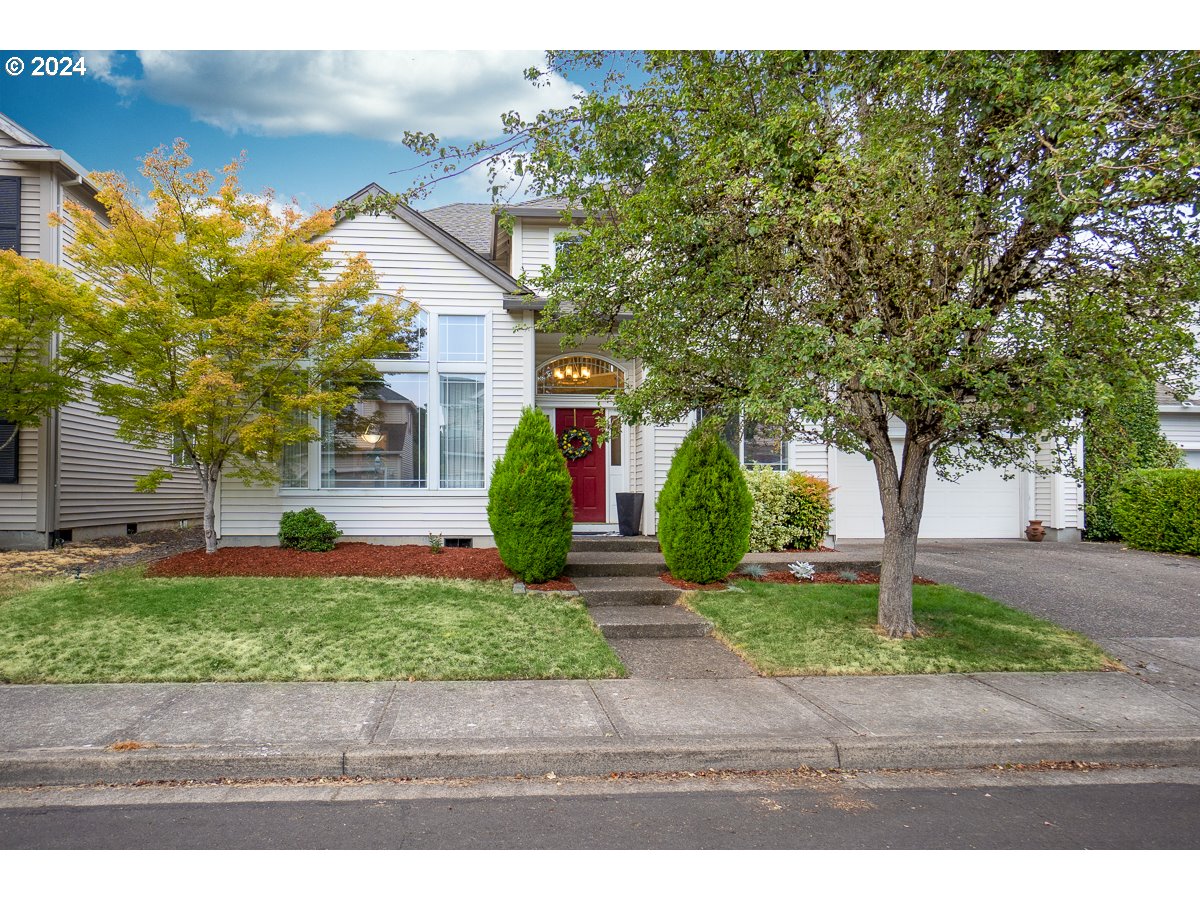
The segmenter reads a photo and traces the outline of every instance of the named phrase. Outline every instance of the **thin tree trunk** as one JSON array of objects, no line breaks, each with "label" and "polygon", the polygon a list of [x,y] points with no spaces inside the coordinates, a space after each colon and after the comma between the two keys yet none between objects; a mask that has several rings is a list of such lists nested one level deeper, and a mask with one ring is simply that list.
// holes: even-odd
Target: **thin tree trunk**
[{"label": "thin tree trunk", "polygon": [[888,443],[886,459],[874,452],[883,514],[884,541],[881,565],[878,611],[878,623],[881,630],[891,638],[911,638],[919,634],[913,615],[912,587],[918,534],[923,509],[924,493],[930,458],[927,450],[911,439],[906,439],[901,470],[897,472],[896,461]]},{"label": "thin tree trunk", "polygon": [[220,471],[210,467],[202,467],[201,480],[203,491],[203,524],[206,552],[215,553],[217,549],[217,535],[215,525],[215,503]]}]

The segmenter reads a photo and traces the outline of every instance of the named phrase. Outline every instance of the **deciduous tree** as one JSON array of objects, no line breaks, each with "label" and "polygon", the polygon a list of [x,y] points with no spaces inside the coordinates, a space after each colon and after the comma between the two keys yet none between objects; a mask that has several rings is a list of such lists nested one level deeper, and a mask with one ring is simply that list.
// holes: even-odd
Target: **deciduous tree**
[{"label": "deciduous tree", "polygon": [[[415,308],[405,309],[398,297],[371,299],[377,280],[364,257],[335,262],[320,236],[335,223],[331,211],[305,216],[290,206],[276,211],[271,196],[248,196],[238,184],[239,162],[227,167],[218,186],[208,171],[192,171],[183,141],[168,150],[160,148],[144,159],[143,173],[151,185],[146,205],[126,180],[115,174],[94,175],[109,222],[104,224],[83,207],[69,206],[77,224],[73,254],[106,300],[101,318],[101,347],[114,376],[93,389],[102,411],[117,418],[121,438],[146,446],[174,445],[195,471],[204,492],[204,532],[209,553],[217,549],[213,505],[222,472],[253,482],[277,481],[279,453],[285,444],[315,439],[312,416],[339,411],[355,399],[359,386],[376,374],[368,359],[400,350]],[[172,473],[159,468],[140,478],[139,489],[153,490]]]},{"label": "deciduous tree", "polygon": [[85,388],[86,376],[98,366],[94,334],[91,329],[98,308],[96,294],[65,271],[43,261],[20,256],[13,250],[0,251],[0,420],[14,424],[10,437],[0,444],[0,450],[7,446],[19,428],[37,426],[48,412],[80,397]]},{"label": "deciduous tree", "polygon": [[[505,140],[439,156],[424,187],[454,168],[517,153],[526,182],[582,211],[584,239],[540,283],[548,298],[544,321],[573,337],[607,333],[609,353],[643,360],[647,376],[616,399],[629,420],[670,422],[699,407],[737,413],[869,455],[876,471],[885,529],[878,622],[891,637],[915,636],[911,584],[926,483],[931,464],[948,473],[985,464],[1031,466],[1039,442],[1075,440],[1079,415],[1108,390],[1114,372],[1157,379],[1170,367],[1190,378],[1200,233],[1200,58],[1193,52],[682,52],[638,54],[613,66],[608,54],[554,54],[548,66],[580,77],[589,65],[607,73],[571,108],[507,118]],[[430,150],[429,135],[412,135],[410,145]]]}]

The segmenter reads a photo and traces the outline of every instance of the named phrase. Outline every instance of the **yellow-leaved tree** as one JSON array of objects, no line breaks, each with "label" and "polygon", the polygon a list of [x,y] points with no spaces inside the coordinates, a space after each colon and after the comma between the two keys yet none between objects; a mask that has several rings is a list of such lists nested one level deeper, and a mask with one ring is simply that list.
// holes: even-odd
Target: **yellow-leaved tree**
[{"label": "yellow-leaved tree", "polygon": [[86,376],[99,365],[93,328],[98,301],[93,291],[62,269],[41,260],[23,257],[13,250],[0,251],[0,421],[9,425],[0,436],[0,451],[13,441],[21,427],[37,427],[48,412],[83,396]]},{"label": "yellow-leaved tree", "polygon": [[[93,175],[109,222],[101,222],[85,208],[68,204],[78,226],[72,252],[104,301],[98,317],[99,347],[111,375],[92,390],[103,412],[116,418],[119,437],[142,446],[174,446],[198,475],[204,494],[204,530],[207,551],[216,551],[215,497],[222,472],[254,484],[278,481],[278,458],[285,444],[315,440],[314,417],[344,409],[376,372],[369,360],[404,350],[417,310],[396,295],[372,299],[377,279],[363,256],[336,260],[320,236],[336,222],[331,210],[307,216],[293,208],[273,209],[272,195],[249,196],[239,185],[240,161],[226,166],[219,185],[208,171],[194,170],[182,140],[169,149],[159,148],[144,158],[142,171],[151,186],[145,201],[123,176],[109,173]],[[159,467],[139,479],[138,490],[153,491],[172,473]]]}]

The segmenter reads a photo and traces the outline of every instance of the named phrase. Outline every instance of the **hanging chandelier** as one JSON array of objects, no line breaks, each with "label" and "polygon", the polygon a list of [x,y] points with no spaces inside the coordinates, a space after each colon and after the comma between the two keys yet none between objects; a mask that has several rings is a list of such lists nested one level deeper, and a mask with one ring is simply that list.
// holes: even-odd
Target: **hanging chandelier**
[{"label": "hanging chandelier", "polygon": [[568,360],[564,364],[554,366],[552,377],[557,383],[565,385],[576,385],[588,382],[591,377],[591,371],[589,366],[580,362]]}]

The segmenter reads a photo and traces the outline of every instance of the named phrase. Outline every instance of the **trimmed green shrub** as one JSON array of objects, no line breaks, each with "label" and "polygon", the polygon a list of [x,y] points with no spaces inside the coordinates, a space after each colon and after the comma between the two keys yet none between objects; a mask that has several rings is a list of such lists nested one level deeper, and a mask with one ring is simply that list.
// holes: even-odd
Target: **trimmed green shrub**
[{"label": "trimmed green shrub", "polygon": [[553,427],[547,416],[531,407],[527,407],[507,443],[504,456],[495,462],[488,497],[488,520],[502,560],[517,577],[526,582],[539,583],[557,577],[564,569],[572,538],[573,510],[571,477],[557,443]]},{"label": "trimmed green shrub", "polygon": [[668,568],[675,577],[697,583],[710,583],[724,578],[735,569],[749,548],[753,501],[740,463],[715,430],[701,426],[692,430],[676,452],[656,505],[659,518],[658,537]]},{"label": "trimmed green shrub", "polygon": [[1084,429],[1085,539],[1092,541],[1110,541],[1122,537],[1115,524],[1111,505],[1114,486],[1123,474],[1134,469],[1176,468],[1182,464],[1182,452],[1160,432],[1154,385],[1141,385],[1125,391],[1105,406],[1092,411],[1085,418]]},{"label": "trimmed green shrub", "polygon": [[333,549],[337,538],[343,534],[333,522],[320,513],[312,506],[296,511],[289,511],[282,514],[279,527],[278,536],[280,547],[316,552],[325,552]]},{"label": "trimmed green shrub", "polygon": [[752,520],[749,546],[750,552],[766,552],[787,549],[811,550],[819,546],[827,532],[832,506],[828,481],[800,472],[781,472],[760,464],[746,471],[745,477],[753,502]]},{"label": "trimmed green shrub", "polygon": [[749,545],[750,552],[781,551],[793,541],[793,534],[788,522],[789,514],[789,492],[785,474],[762,465],[746,470],[744,476],[753,501]]},{"label": "trimmed green shrub", "polygon": [[794,535],[789,548],[804,550],[814,550],[820,546],[829,530],[829,522],[833,507],[831,489],[827,480],[803,472],[795,471],[787,473],[790,502],[788,521]]},{"label": "trimmed green shrub", "polygon": [[1112,508],[1113,522],[1125,542],[1135,549],[1200,555],[1200,469],[1137,469],[1124,474],[1113,489]]}]

